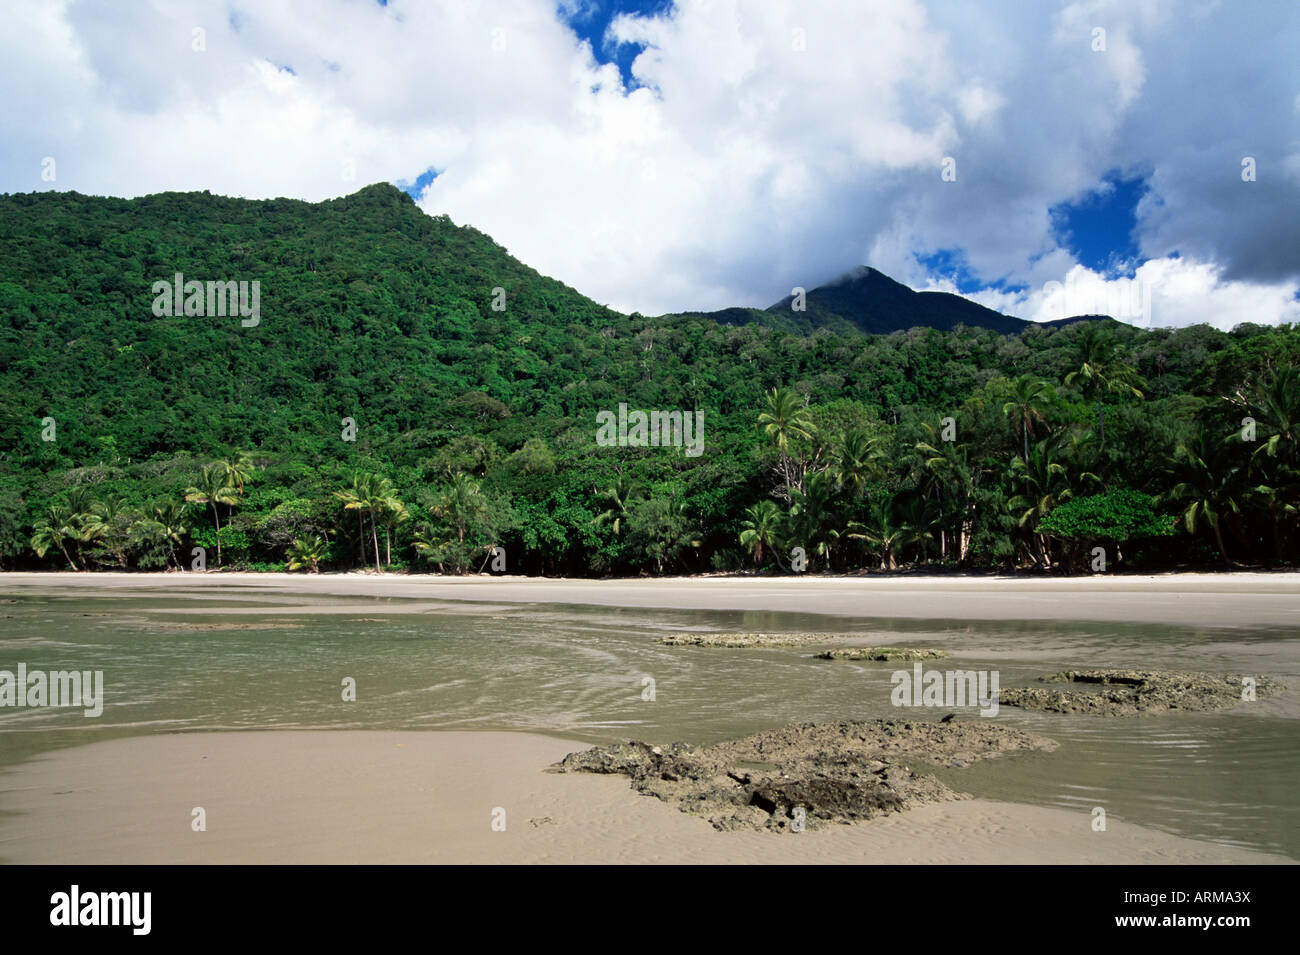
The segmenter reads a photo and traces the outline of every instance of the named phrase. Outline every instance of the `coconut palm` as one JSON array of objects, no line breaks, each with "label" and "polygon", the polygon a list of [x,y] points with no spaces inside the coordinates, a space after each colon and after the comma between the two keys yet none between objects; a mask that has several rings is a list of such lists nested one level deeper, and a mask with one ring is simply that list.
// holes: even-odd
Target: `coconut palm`
[{"label": "coconut palm", "polygon": [[450,521],[457,529],[457,542],[463,545],[467,532],[471,526],[484,520],[488,516],[489,508],[488,501],[481,491],[480,483],[464,472],[457,472],[451,483],[442,493],[432,509],[436,515]]},{"label": "coconut palm", "polygon": [[355,510],[357,514],[359,554],[363,569],[368,568],[365,546],[365,529],[364,524],[365,510],[359,503],[366,494],[366,475],[359,472],[353,475],[351,487],[333,494],[345,503],[345,510]]},{"label": "coconut palm", "polygon": [[[466,547],[466,539],[474,528],[485,526],[490,516],[490,505],[478,481],[462,472],[457,472],[448,486],[441,491],[429,509],[446,523],[439,525],[426,521],[417,529],[412,543],[416,553],[437,564],[441,570],[443,563],[451,560],[458,572],[464,570],[472,553],[479,549]],[[455,529],[455,538],[449,537],[447,525]]]},{"label": "coconut palm", "polygon": [[968,446],[963,443],[940,441],[938,429],[929,421],[921,423],[930,436],[929,442],[918,442],[914,447],[922,456],[920,466],[919,481],[923,493],[933,496],[939,504],[940,516],[940,554],[947,555],[947,526],[956,525],[957,560],[965,560],[973,525],[973,501],[977,469],[970,463]]},{"label": "coconut palm", "polygon": [[174,557],[175,548],[179,546],[188,528],[184,525],[185,511],[183,504],[175,501],[168,501],[162,504],[152,506],[131,528],[132,537],[141,536],[155,540],[163,544],[167,549],[167,566],[179,566]]},{"label": "coconut palm", "polygon": [[319,573],[319,563],[324,558],[328,545],[324,538],[319,535],[314,535],[305,539],[295,539],[287,554],[288,569],[292,571],[305,568],[311,573],[315,574]]},{"label": "coconut palm", "polygon": [[1166,492],[1160,499],[1181,505],[1183,522],[1188,533],[1195,534],[1202,525],[1209,525],[1220,554],[1225,563],[1231,563],[1222,537],[1222,525],[1225,514],[1240,512],[1240,494],[1239,479],[1244,469],[1232,455],[1232,442],[1210,436],[1202,424],[1191,439],[1179,445],[1176,454],[1176,472],[1181,480]]},{"label": "coconut palm", "polygon": [[774,501],[764,499],[746,510],[739,539],[740,543],[754,556],[756,566],[762,567],[764,554],[764,548],[772,546],[780,532],[783,518],[780,510]]},{"label": "coconut palm", "polygon": [[855,429],[846,433],[842,441],[832,454],[832,468],[840,490],[847,491],[852,500],[860,499],[869,480],[883,477],[886,454],[883,441],[879,436]]},{"label": "coconut palm", "polygon": [[197,484],[187,489],[185,501],[207,504],[212,508],[217,542],[217,564],[221,566],[221,546],[218,504],[234,504],[238,499],[237,491],[230,485],[228,473],[223,463],[214,462],[203,467]]},{"label": "coconut palm", "polygon": [[[1056,440],[1046,439],[1036,443],[1027,458],[1013,458],[1008,469],[1008,483],[1018,491],[1006,502],[1021,527],[1033,532],[1039,521],[1060,504],[1072,498],[1080,485],[1100,483],[1100,479],[1092,472],[1082,471],[1072,475]],[[1035,562],[1050,566],[1050,549],[1045,537],[1034,533]]]},{"label": "coconut palm", "polygon": [[788,388],[774,388],[766,394],[767,407],[758,417],[758,422],[780,455],[782,471],[785,481],[785,494],[787,501],[791,501],[792,479],[790,465],[789,445],[793,438],[811,438],[815,430],[805,404]]},{"label": "coconut palm", "polygon": [[864,521],[849,522],[847,536],[854,539],[861,539],[881,549],[880,570],[893,570],[897,568],[897,553],[903,547],[919,538],[925,532],[908,523],[902,513],[898,498],[881,498],[871,503],[864,515]]},{"label": "coconut palm", "polygon": [[1300,445],[1300,368],[1288,367],[1276,371],[1253,389],[1248,405],[1261,430],[1270,436],[1254,451],[1255,455],[1264,454],[1289,464],[1296,462],[1297,450]]},{"label": "coconut palm", "polygon": [[[354,476],[352,488],[335,492],[335,496],[344,501],[345,510],[353,510],[370,517],[371,531],[376,571],[383,571],[380,564],[377,529],[377,516],[386,509],[391,508],[396,500],[395,488],[389,479],[374,473],[364,473]],[[364,522],[361,532],[364,536]]]},{"label": "coconut palm", "polygon": [[218,462],[225,471],[229,484],[241,495],[248,480],[256,466],[254,462],[252,453],[247,451],[239,451],[234,458],[222,460]]},{"label": "coconut palm", "polygon": [[835,476],[825,471],[816,471],[809,474],[803,488],[796,488],[791,491],[791,501],[788,518],[785,523],[787,543],[802,546],[808,556],[829,559],[832,550],[840,536],[837,517],[834,512],[836,485]]},{"label": "coconut palm", "polygon": [[43,518],[37,521],[31,541],[32,546],[38,557],[43,558],[49,549],[57,547],[75,572],[81,569],[67,549],[67,545],[79,539],[81,531],[78,525],[77,516],[67,505],[51,505]]},{"label": "coconut palm", "polygon": [[1028,462],[1030,438],[1034,435],[1035,425],[1045,425],[1047,420],[1045,410],[1056,397],[1054,390],[1049,382],[1026,375],[1021,375],[1012,382],[1012,398],[1003,404],[1003,413],[1022,434],[1024,459]]},{"label": "coconut palm", "polygon": [[87,544],[102,540],[106,549],[122,567],[126,567],[130,527],[133,522],[133,515],[124,498],[117,496],[94,501],[83,518],[81,539]]},{"label": "coconut palm", "polygon": [[385,527],[385,567],[391,567],[391,538],[398,525],[410,519],[410,514],[405,505],[393,494],[385,500],[384,505],[380,513]]},{"label": "coconut palm", "polygon": [[1133,367],[1124,362],[1118,344],[1111,333],[1100,324],[1095,322],[1084,325],[1077,339],[1079,367],[1065,376],[1066,385],[1077,384],[1086,398],[1097,401],[1099,442],[1104,445],[1104,396],[1109,393],[1127,393],[1139,398],[1143,397],[1141,378]]},{"label": "coconut palm", "polygon": [[619,536],[625,527],[635,503],[645,497],[645,489],[624,475],[619,475],[614,484],[601,493],[601,499],[608,503],[608,507],[594,518],[593,524],[597,526],[610,525],[615,536]]}]

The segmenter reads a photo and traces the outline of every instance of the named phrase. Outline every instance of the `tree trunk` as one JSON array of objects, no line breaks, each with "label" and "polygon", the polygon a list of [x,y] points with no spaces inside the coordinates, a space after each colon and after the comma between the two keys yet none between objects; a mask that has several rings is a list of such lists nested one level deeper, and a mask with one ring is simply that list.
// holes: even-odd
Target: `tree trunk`
[{"label": "tree trunk", "polygon": [[363,571],[367,566],[366,553],[364,547],[364,516],[358,507],[359,543],[359,549],[363,567]]},{"label": "tree trunk", "polygon": [[1211,525],[1221,557],[1226,565],[1231,565],[1224,545],[1219,522],[1215,521]]},{"label": "tree trunk", "polygon": [[215,501],[211,502],[214,515],[214,521],[216,528],[217,556],[217,562],[219,568],[222,562],[221,549],[220,534],[219,513]]},{"label": "tree trunk", "polygon": [[377,536],[377,529],[375,516],[372,512],[372,538],[374,546],[374,551],[376,567],[377,572],[382,572],[379,555]]}]

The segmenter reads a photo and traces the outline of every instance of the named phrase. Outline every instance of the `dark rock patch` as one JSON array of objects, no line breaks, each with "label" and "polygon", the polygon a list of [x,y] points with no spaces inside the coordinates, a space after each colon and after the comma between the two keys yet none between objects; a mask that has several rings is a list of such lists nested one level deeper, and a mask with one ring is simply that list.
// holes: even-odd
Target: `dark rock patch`
[{"label": "dark rock patch", "polygon": [[618,773],[630,777],[632,789],[676,805],[683,811],[708,818],[713,827],[726,830],[749,828],[790,832],[799,820],[809,830],[830,824],[855,822],[927,803],[968,798],[930,775],[914,772],[909,763],[957,766],[1015,751],[1051,751],[1058,745],[1050,739],[987,721],[915,722],[880,720],[821,724],[797,724],[702,748],[679,742],[660,747],[634,741],[569,754],[553,768],[562,772]]},{"label": "dark rock patch", "polygon": [[[1243,703],[1243,677],[1239,675],[1221,675],[1196,672],[1100,669],[1064,671],[1042,679],[1046,683],[1080,684],[1089,688],[1075,690],[1038,687],[1000,689],[999,704],[1047,712],[1082,713],[1110,716],[1165,713],[1176,710],[1202,712],[1222,709]],[[1276,681],[1263,677],[1254,677],[1256,699],[1263,699],[1281,688]]]}]

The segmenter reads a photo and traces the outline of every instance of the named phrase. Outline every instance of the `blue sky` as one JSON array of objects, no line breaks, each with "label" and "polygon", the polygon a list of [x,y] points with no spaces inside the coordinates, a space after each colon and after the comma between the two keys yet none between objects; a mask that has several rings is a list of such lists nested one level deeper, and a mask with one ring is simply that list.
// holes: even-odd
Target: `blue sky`
[{"label": "blue sky", "polygon": [[632,62],[645,47],[642,43],[619,43],[607,38],[607,30],[615,17],[624,14],[643,17],[669,13],[673,5],[671,0],[577,0],[577,3],[561,3],[557,5],[558,14],[580,39],[590,44],[594,56],[599,63],[613,63],[619,69],[625,88],[634,89],[639,85],[631,71]]},{"label": "blue sky", "polygon": [[[1126,176],[1116,169],[1107,173],[1096,187],[1075,200],[1062,202],[1050,208],[1055,239],[1083,266],[1108,278],[1134,278],[1141,258],[1135,238],[1138,204],[1147,190],[1142,176]],[[1025,286],[1012,284],[1000,278],[988,279],[979,277],[972,272],[961,248],[943,248],[925,253],[917,253],[916,260],[932,276],[950,281],[961,294],[971,294],[990,289],[1001,292],[1025,291]]]},{"label": "blue sky", "polygon": [[[572,3],[560,3],[556,5],[557,15],[579,39],[589,45],[593,57],[599,64],[611,64],[618,68],[624,90],[630,91],[642,86],[632,74],[631,66],[634,60],[646,47],[645,43],[619,42],[607,35],[610,24],[618,15],[649,16],[671,12],[673,0],[578,0]],[[417,199],[438,174],[431,166],[413,180],[400,179],[394,183]],[[387,6],[387,0],[377,0],[382,6]]]},{"label": "blue sky", "polygon": [[180,0],[164,5],[14,0],[0,42],[1,191],[58,189],[119,196],[204,189],[229,196],[329,199],[382,180],[406,189],[426,212],[482,229],[525,263],[612,307],[645,314],[744,305],[762,307],[867,264],[915,288],[952,290],[1011,315],[1044,320],[1092,310],[1106,300],[1149,302],[1121,320],[1163,325],[1300,322],[1300,81],[1293,38],[1300,33],[1300,4],[1267,0],[988,0],[975,5],[932,0],[848,3],[843,0],[500,0],[477,4],[458,0],[316,1],[308,13],[289,5]]}]

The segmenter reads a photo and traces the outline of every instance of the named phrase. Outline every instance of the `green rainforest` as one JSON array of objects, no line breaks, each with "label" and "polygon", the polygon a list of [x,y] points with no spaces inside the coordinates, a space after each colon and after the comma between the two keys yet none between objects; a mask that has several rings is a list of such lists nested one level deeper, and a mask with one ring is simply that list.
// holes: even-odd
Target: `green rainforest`
[{"label": "green rainforest", "polygon": [[[1000,331],[897,313],[892,331],[869,335],[844,312],[740,309],[653,317],[620,314],[525,266],[480,231],[424,214],[396,187],[379,184],[330,202],[248,201],[187,192],[124,200],[53,192],[0,197],[0,565],[7,569],[368,570],[590,576],[752,571],[767,573],[964,569],[1074,572],[1293,566],[1300,555],[1300,340],[1292,327],[1141,329],[1102,318]],[[696,424],[700,445],[597,439],[598,415],[619,415],[621,407]],[[259,283],[256,321],[195,294],[158,315],[156,282]]]}]

